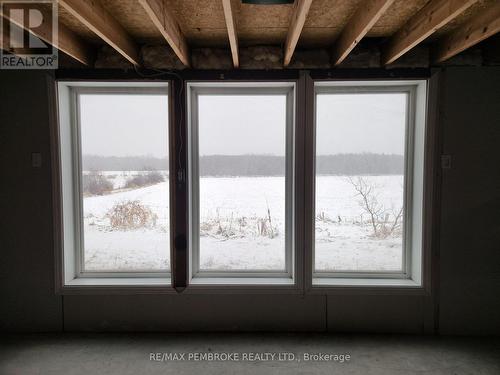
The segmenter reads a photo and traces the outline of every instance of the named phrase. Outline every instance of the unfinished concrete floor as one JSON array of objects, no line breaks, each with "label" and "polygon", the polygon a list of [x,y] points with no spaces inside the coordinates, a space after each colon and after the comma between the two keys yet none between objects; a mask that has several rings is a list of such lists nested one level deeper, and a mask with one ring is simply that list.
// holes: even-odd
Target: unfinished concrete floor
[{"label": "unfinished concrete floor", "polygon": [[[0,339],[0,375],[61,374],[118,374],[122,375],[135,374],[298,374],[464,374],[500,374],[500,339],[489,338],[431,337],[389,335],[258,334],[79,334],[45,335],[7,335]],[[187,360],[190,352],[192,357],[198,353],[205,355],[217,353],[222,356],[238,352],[240,361],[203,361]],[[341,363],[339,358],[332,357],[329,361],[304,361],[306,353],[320,353],[336,355],[349,355],[350,359]],[[152,353],[177,353],[177,358],[162,358],[164,354],[157,354],[158,361],[151,360]],[[275,360],[266,360],[266,353],[275,353]],[[185,360],[180,360],[181,353],[185,353]],[[250,361],[250,354],[257,356]],[[277,360],[280,352],[283,360]]]}]

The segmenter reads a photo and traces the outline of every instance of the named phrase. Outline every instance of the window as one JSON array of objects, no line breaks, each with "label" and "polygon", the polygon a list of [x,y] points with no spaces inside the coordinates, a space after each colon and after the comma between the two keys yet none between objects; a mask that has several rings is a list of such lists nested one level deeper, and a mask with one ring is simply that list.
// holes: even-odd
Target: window
[{"label": "window", "polygon": [[[355,81],[315,81],[305,73],[292,79],[293,72],[286,75],[288,81],[185,81],[178,75],[172,87],[161,81],[107,82],[59,82],[58,87],[60,180],[61,200],[60,221],[62,225],[61,278],[63,290],[88,290],[87,286],[143,287],[146,293],[151,285],[169,293],[186,288],[196,292],[231,289],[268,291],[275,286],[277,291],[289,293],[334,291],[337,287],[400,287],[422,289],[425,285],[423,268],[424,154],[432,156],[434,151],[426,150],[427,80]],[[430,189],[425,196],[427,205],[432,204]],[[433,171],[425,171],[427,179]]]},{"label": "window", "polygon": [[201,84],[193,83],[189,85],[190,91],[190,168],[191,172],[190,197],[191,207],[192,273],[194,277],[205,276],[209,277],[282,276],[290,278],[292,273],[292,240],[293,121],[294,83],[238,84]]},{"label": "window", "polygon": [[368,83],[350,82],[325,83],[316,83],[315,188],[314,274],[316,278],[382,278],[419,279],[421,262],[423,158],[425,91],[425,82],[372,82]]},{"label": "window", "polygon": [[168,93],[166,84],[97,84],[59,83],[60,101],[64,207],[66,232],[65,241],[65,261],[74,263],[66,269],[69,279],[96,277],[167,276],[170,268],[168,130]]}]

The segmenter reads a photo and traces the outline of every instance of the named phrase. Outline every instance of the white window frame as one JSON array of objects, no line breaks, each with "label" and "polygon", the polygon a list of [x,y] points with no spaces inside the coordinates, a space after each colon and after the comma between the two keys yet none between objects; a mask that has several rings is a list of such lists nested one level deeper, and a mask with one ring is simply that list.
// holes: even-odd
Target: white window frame
[{"label": "white window frame", "polygon": [[[169,95],[169,86],[167,82],[122,82],[61,81],[57,83],[58,96],[60,180],[61,184],[63,237],[62,242],[62,287],[118,286],[140,286],[147,285],[163,287],[171,285],[171,270],[99,271],[85,271],[83,267],[84,261],[83,226],[81,183],[81,152],[79,95],[83,94],[164,95]],[[170,255],[170,249],[166,247],[165,251]]]},{"label": "white window frame", "polygon": [[[295,245],[294,236],[295,210],[294,206],[295,146],[295,137],[296,83],[292,81],[285,82],[187,82],[188,142],[189,154],[188,158],[189,180],[189,189],[188,194],[190,219],[189,224],[189,279],[191,285],[225,285],[229,284],[246,285],[292,285],[296,282],[295,277]],[[286,167],[285,182],[285,267],[284,271],[249,270],[211,271],[199,269],[199,180],[198,125],[198,95],[286,95],[286,140],[285,163]]]},{"label": "white window frame", "polygon": [[[403,247],[402,266],[401,271],[390,272],[386,271],[316,271],[315,266],[315,247],[316,243],[314,229],[312,235],[312,287],[319,287],[359,287],[386,286],[421,287],[423,283],[423,241],[424,165],[426,130],[427,80],[408,80],[406,81],[323,81],[315,82],[314,89],[314,129],[316,129],[316,110],[317,96],[322,94],[371,93],[403,93],[407,95],[407,105],[405,139],[404,182],[404,212]],[[314,196],[312,201],[315,206],[315,198],[316,166],[314,166],[313,191]],[[313,161],[316,157],[316,136],[314,133],[313,142]],[[315,213],[311,218],[315,220]]]}]

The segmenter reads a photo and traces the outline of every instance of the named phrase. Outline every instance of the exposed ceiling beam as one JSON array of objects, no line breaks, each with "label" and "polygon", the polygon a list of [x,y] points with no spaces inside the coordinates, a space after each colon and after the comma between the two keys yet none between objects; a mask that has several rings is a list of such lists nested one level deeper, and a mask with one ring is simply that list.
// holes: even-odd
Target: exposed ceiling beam
[{"label": "exposed ceiling beam", "polygon": [[489,37],[500,32],[500,1],[485,9],[475,16],[465,24],[460,26],[458,30],[443,38],[438,44],[432,55],[434,62],[442,62]]},{"label": "exposed ceiling beam", "polygon": [[[8,20],[13,24],[21,28],[51,45],[82,63],[89,66],[93,65],[93,62],[95,54],[91,46],[87,45],[78,35],[67,28],[64,24],[58,23],[58,33],[57,38],[54,39],[52,33],[52,24],[43,22],[39,27],[31,29],[26,25],[23,19],[18,19],[9,15],[3,15],[4,19]],[[51,19],[50,10],[39,8],[38,10],[42,13],[43,19]],[[28,5],[16,4],[16,9],[31,9]],[[4,34],[4,40],[6,37]]]},{"label": "exposed ceiling beam", "polygon": [[222,0],[222,3],[224,12],[225,20],[227,27],[228,34],[232,56],[234,68],[239,68],[239,62],[238,41],[236,27],[235,14],[234,10],[232,6],[232,0]]},{"label": "exposed ceiling beam", "polygon": [[[19,56],[23,56],[27,54],[36,54],[36,53],[33,49],[27,48],[13,48],[11,45],[11,41],[10,37],[4,34],[1,40],[0,41],[0,49],[4,50],[6,52],[10,55]],[[25,31],[25,33],[29,33],[27,32]]]},{"label": "exposed ceiling beam", "polygon": [[107,10],[102,5],[98,0],[58,0],[59,4],[74,16],[82,23],[96,34],[134,65],[140,65],[139,50],[135,43],[125,30]]},{"label": "exposed ceiling beam", "polygon": [[432,0],[425,6],[414,16],[393,36],[389,40],[382,52],[382,64],[390,64],[424,40],[440,28],[455,18],[479,0]]},{"label": "exposed ceiling beam", "polygon": [[139,0],[139,2],[143,7],[154,24],[166,40],[183,64],[189,67],[190,66],[189,49],[187,42],[174,15],[169,10],[165,0]]},{"label": "exposed ceiling beam", "polygon": [[63,24],[59,22],[58,27],[58,42],[55,47],[80,62],[86,65],[91,66],[93,65],[96,54],[93,47],[82,41],[80,37],[69,29]]},{"label": "exposed ceiling beam", "polygon": [[[5,20],[4,19],[0,19],[0,23],[3,29],[0,31],[1,35],[0,42],[0,49],[3,50],[8,51],[10,43],[10,41],[9,37],[6,32],[6,29],[4,24]],[[0,11],[0,17],[3,17],[1,10]]]},{"label": "exposed ceiling beam", "polygon": [[285,45],[284,58],[284,67],[289,65],[301,33],[305,23],[308,12],[312,3],[312,0],[296,0],[294,4],[294,9]]},{"label": "exposed ceiling beam", "polygon": [[348,55],[384,13],[392,4],[396,0],[367,0],[361,4],[349,21],[338,38],[332,50],[332,63],[335,65],[339,65]]},{"label": "exposed ceiling beam", "polygon": [[0,49],[3,50],[8,50],[9,42],[8,36],[3,33],[2,34],[2,38],[0,38]]},{"label": "exposed ceiling beam", "polygon": [[29,51],[29,48],[23,49],[11,46],[13,44],[17,46],[23,45],[25,36],[28,32],[24,29],[20,27],[13,23],[9,27],[17,29],[16,32],[9,34],[7,24],[9,22],[8,18],[4,17],[0,9],[0,22],[3,28],[2,33],[2,37],[0,40],[0,49],[4,50],[4,51],[17,56],[21,52]]}]

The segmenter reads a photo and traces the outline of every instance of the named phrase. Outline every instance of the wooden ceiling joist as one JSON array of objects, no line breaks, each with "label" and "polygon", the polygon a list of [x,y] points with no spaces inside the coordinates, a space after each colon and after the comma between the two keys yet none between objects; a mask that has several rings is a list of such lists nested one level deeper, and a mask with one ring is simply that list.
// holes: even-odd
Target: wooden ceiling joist
[{"label": "wooden ceiling joist", "polygon": [[293,13],[286,40],[284,54],[284,66],[288,66],[290,63],[298,41],[300,37],[303,28],[311,5],[313,0],[295,0]]},{"label": "wooden ceiling joist", "polygon": [[234,10],[232,6],[232,0],[222,0],[222,3],[224,12],[225,20],[227,27],[228,34],[230,45],[233,62],[233,67],[238,68],[239,66],[239,60],[238,41],[236,27],[235,14]]},{"label": "wooden ceiling joist", "polygon": [[479,0],[432,0],[426,5],[413,17],[393,36],[389,40],[382,52],[382,64],[390,64],[424,40],[436,31],[465,11],[468,8]]},{"label": "wooden ceiling joist", "polygon": [[338,38],[332,50],[332,63],[335,65],[339,65],[349,54],[360,41],[368,32],[395,0],[367,0],[361,4],[349,21]]},{"label": "wooden ceiling joist", "polygon": [[10,43],[10,39],[6,32],[6,28],[4,24],[6,20],[2,18],[4,17],[0,9],[0,24],[2,28],[0,31],[1,36],[0,41],[0,49],[3,50],[8,51],[9,49]]},{"label": "wooden ceiling joist", "polygon": [[187,42],[174,15],[169,10],[165,0],[139,0],[139,2],[143,7],[154,24],[184,65],[190,67],[189,48]]},{"label": "wooden ceiling joist", "polygon": [[121,25],[116,20],[102,5],[98,0],[58,0],[59,4],[63,7],[88,28],[91,30],[134,65],[140,65],[139,49],[133,40]]},{"label": "wooden ceiling joist", "polygon": [[8,50],[8,47],[10,43],[9,41],[9,37],[5,34],[7,33],[1,32],[2,36],[0,39],[0,49],[3,50]]},{"label": "wooden ceiling joist", "polygon": [[[83,41],[81,39],[78,35],[67,28],[64,24],[58,23],[58,33],[57,38],[54,39],[52,35],[52,26],[48,23],[43,23],[36,28],[30,29],[25,23],[23,19],[17,19],[11,16],[3,15],[4,19],[8,20],[13,24],[30,33],[82,63],[89,66],[93,65],[94,53],[93,49]],[[51,17],[50,11],[46,9],[37,9],[41,12],[44,19],[50,19]],[[27,7],[27,5],[20,4],[16,4],[16,9],[21,9]]]},{"label": "wooden ceiling joist", "polygon": [[497,2],[490,7],[485,9],[465,24],[460,26],[458,30],[445,37],[437,45],[432,55],[434,62],[438,63],[446,60],[489,37],[500,32],[500,2]]},{"label": "wooden ceiling joist", "polygon": [[8,18],[3,16],[0,10],[0,22],[3,28],[2,33],[2,37],[0,40],[0,49],[11,54],[16,55],[20,54],[20,52],[25,52],[29,48],[22,48],[16,47],[24,44],[25,36],[28,32],[14,23],[9,27],[19,29],[13,33],[9,33],[7,26]]},{"label": "wooden ceiling joist", "polygon": [[54,46],[73,58],[86,65],[91,66],[93,65],[95,57],[95,52],[93,48],[81,40],[79,36],[72,32],[63,24],[59,23],[58,28],[58,43]]}]

